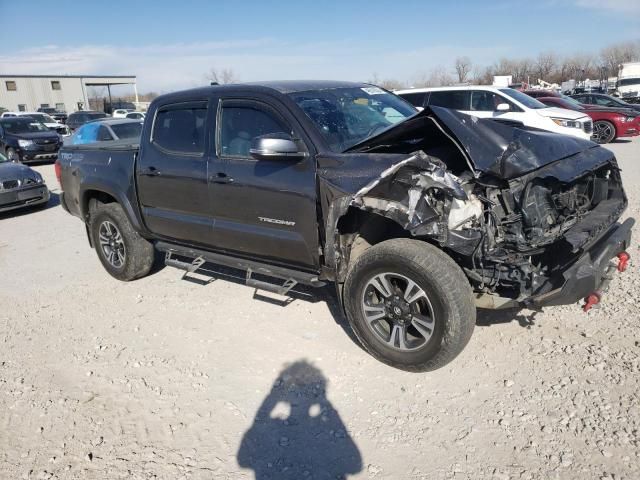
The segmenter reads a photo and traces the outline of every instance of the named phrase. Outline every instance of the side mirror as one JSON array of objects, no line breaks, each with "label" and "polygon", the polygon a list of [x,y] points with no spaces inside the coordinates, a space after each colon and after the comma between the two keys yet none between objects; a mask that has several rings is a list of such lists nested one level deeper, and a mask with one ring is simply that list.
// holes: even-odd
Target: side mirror
[{"label": "side mirror", "polygon": [[501,103],[496,106],[496,111],[501,112],[505,112],[510,110],[510,105],[507,103]]},{"label": "side mirror", "polygon": [[306,152],[300,152],[297,145],[290,135],[282,133],[274,133],[256,137],[252,141],[250,149],[250,155],[257,160],[265,160],[285,158],[288,159],[300,159],[306,156]]}]

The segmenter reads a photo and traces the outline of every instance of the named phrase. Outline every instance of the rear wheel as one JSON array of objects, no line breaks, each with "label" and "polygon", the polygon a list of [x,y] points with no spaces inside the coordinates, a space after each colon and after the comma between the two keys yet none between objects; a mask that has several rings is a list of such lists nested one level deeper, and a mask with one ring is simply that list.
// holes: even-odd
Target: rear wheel
[{"label": "rear wheel", "polygon": [[459,266],[442,251],[427,243],[408,239],[395,239],[382,242],[364,251],[350,268],[344,286],[344,303],[348,319],[356,335],[368,352],[381,361],[397,368],[412,371],[429,371],[442,367],[455,358],[466,346],[474,329],[476,312],[469,283]]},{"label": "rear wheel", "polygon": [[120,280],[129,281],[142,277],[148,274],[153,264],[154,258],[154,248],[152,244],[143,238],[134,230],[120,205],[116,203],[103,204],[98,202],[91,213],[90,230],[94,247],[103,266],[112,276]]},{"label": "rear wheel", "polygon": [[594,122],[593,128],[594,130],[593,137],[597,143],[602,144],[608,143],[612,141],[616,138],[616,133],[615,126],[610,122],[601,120]]}]

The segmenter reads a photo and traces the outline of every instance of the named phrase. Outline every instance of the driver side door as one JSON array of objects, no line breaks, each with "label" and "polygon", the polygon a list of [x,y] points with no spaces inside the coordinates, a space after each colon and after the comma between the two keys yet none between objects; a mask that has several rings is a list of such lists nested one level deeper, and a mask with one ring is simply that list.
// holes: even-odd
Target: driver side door
[{"label": "driver side door", "polygon": [[[287,109],[274,102],[256,98],[222,98],[218,105],[215,149],[211,156],[209,181],[210,197],[215,212],[214,225],[217,247],[229,252],[313,270],[319,269],[318,234],[316,195],[315,156],[310,143],[305,140],[300,127]],[[282,133],[290,135],[297,140],[299,150],[308,153],[304,158],[294,160],[286,157],[257,160],[250,155],[251,144],[254,138],[270,133]]]}]

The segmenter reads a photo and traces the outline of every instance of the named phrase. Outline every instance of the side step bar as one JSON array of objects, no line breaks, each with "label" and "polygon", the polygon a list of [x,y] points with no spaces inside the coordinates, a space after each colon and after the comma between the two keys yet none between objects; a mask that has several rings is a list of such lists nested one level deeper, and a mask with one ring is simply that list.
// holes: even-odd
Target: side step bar
[{"label": "side step bar", "polygon": [[[164,242],[157,242],[155,246],[160,251],[165,252],[165,264],[192,273],[202,266],[206,261],[219,265],[246,270],[246,284],[251,287],[284,295],[298,283],[314,287],[323,287],[326,283],[319,280],[317,276],[311,273],[301,272],[283,267],[275,266],[251,260],[244,259]],[[255,273],[284,281],[281,285],[251,278]],[[194,258],[192,262],[181,261],[172,256],[177,255],[189,258]]]}]

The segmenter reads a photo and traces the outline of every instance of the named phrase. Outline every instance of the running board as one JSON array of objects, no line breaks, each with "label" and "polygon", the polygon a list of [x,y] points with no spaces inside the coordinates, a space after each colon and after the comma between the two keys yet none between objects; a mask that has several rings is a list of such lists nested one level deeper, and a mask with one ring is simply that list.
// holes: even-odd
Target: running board
[{"label": "running board", "polygon": [[[165,264],[192,273],[202,266],[206,262],[247,271],[246,284],[254,288],[284,295],[288,293],[295,285],[300,284],[316,287],[324,286],[325,282],[319,280],[317,276],[311,273],[301,272],[283,267],[275,266],[256,261],[243,259],[183,246],[158,241],[155,246],[160,251],[165,252]],[[282,285],[252,278],[255,273],[284,281]],[[172,256],[176,255],[194,259],[190,262],[178,260]]]},{"label": "running board", "polygon": [[196,258],[191,262],[184,262],[172,257],[173,253],[168,250],[165,254],[165,265],[173,267],[179,269],[184,270],[189,273],[192,273],[199,269],[206,261],[200,256]]}]

